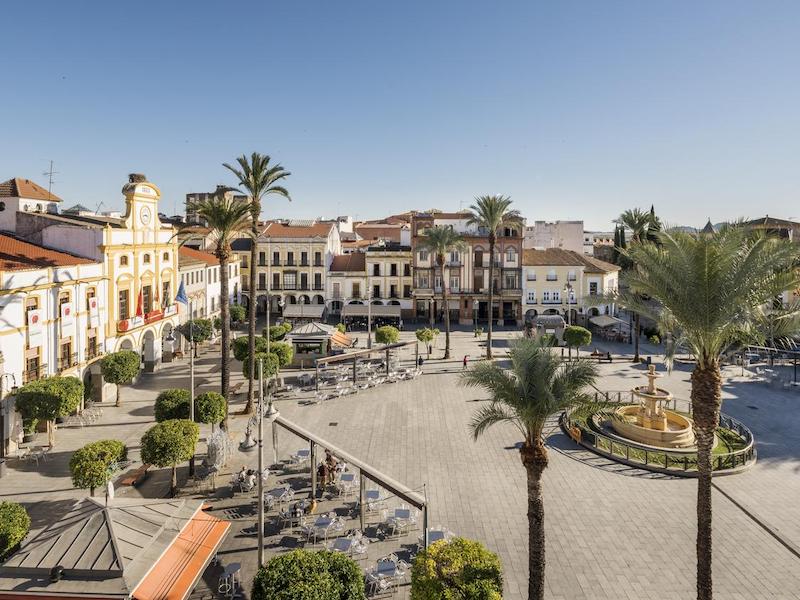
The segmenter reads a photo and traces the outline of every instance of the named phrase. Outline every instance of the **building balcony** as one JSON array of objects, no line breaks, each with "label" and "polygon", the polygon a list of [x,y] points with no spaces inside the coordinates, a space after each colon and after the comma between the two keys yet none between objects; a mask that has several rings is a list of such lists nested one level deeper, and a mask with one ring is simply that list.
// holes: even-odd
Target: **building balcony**
[{"label": "building balcony", "polygon": [[86,360],[88,361],[93,360],[102,356],[103,356],[103,351],[98,347],[93,348],[89,347],[86,352]]},{"label": "building balcony", "polygon": [[68,356],[60,356],[58,362],[58,371],[62,372],[77,366],[78,362],[78,355],[76,351]]},{"label": "building balcony", "polygon": [[163,309],[158,309],[147,313],[143,316],[135,316],[117,321],[117,331],[121,333],[126,332],[151,323],[157,322],[167,317],[177,314],[177,306],[173,304]]},{"label": "building balcony", "polygon": [[324,266],[322,262],[320,261],[315,261],[313,265],[315,267],[322,267]]},{"label": "building balcony", "polygon": [[285,264],[285,266],[290,267],[296,266],[296,264],[294,260],[287,260]]},{"label": "building balcony", "polygon": [[280,267],[281,265],[281,261],[279,260],[273,260],[271,266],[276,267]]},{"label": "building balcony", "polygon": [[258,264],[259,267],[266,267],[268,266],[266,261],[259,261]]},{"label": "building balcony", "polygon": [[306,284],[301,284],[298,289],[301,291],[310,291],[310,287]]},{"label": "building balcony", "polygon": [[309,267],[310,265],[309,261],[301,261],[299,264],[299,266],[304,267]]},{"label": "building balcony", "polygon": [[283,289],[286,290],[292,291],[296,291],[298,288],[296,284],[284,284]]},{"label": "building balcony", "polygon": [[41,365],[34,369],[24,371],[22,375],[22,383],[25,384],[42,378],[47,375],[47,365]]},{"label": "building balcony", "polygon": [[268,287],[266,284],[260,284],[257,286],[257,290],[260,291],[267,291]]},{"label": "building balcony", "polygon": [[547,276],[546,279],[546,281],[558,281],[558,277],[556,276]]},{"label": "building balcony", "polygon": [[323,286],[321,284],[317,285],[316,284],[313,286],[313,290],[316,291],[321,291],[323,290]]}]

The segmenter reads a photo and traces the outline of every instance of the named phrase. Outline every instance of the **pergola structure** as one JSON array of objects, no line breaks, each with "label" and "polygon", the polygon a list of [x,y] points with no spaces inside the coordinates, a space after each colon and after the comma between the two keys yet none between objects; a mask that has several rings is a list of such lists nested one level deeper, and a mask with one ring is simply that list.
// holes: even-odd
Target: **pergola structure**
[{"label": "pergola structure", "polygon": [[415,365],[418,359],[419,355],[418,341],[413,341],[399,342],[369,349],[361,350],[315,359],[315,388],[318,392],[319,388],[320,365],[326,366],[330,364],[341,363],[352,361],[353,375],[353,384],[357,383],[357,363],[360,358],[372,356],[372,354],[385,353],[386,373],[388,377],[389,371],[389,357],[390,351],[396,349],[414,345],[415,347]]}]

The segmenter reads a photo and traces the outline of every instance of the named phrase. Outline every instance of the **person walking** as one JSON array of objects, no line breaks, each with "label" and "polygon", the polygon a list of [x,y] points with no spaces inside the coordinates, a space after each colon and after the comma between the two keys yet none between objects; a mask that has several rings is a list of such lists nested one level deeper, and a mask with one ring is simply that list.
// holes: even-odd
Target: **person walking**
[{"label": "person walking", "polygon": [[468,365],[468,355],[464,355],[463,360],[463,365],[462,370],[466,370]]}]

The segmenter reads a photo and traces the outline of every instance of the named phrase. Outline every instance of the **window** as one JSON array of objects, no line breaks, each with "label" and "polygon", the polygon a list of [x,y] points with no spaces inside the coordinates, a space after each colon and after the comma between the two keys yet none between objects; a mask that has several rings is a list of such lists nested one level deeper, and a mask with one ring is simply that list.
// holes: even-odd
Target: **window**
[{"label": "window", "polygon": [[166,262],[170,261],[169,260],[169,252],[164,252],[162,255],[162,260]]},{"label": "window", "polygon": [[391,285],[390,286],[390,290],[389,297],[392,298],[396,298],[398,297],[397,292],[397,286],[393,284]]},{"label": "window", "polygon": [[403,288],[403,297],[406,298],[411,298],[411,286],[409,285],[404,285]]},{"label": "window", "polygon": [[435,275],[434,280],[434,286],[436,291],[440,291],[442,287],[442,283],[441,276],[439,275]]},{"label": "window", "polygon": [[535,304],[536,302],[536,296],[535,291],[529,291],[527,294],[527,303],[530,304]]},{"label": "window", "polygon": [[266,289],[266,274],[262,273],[259,273],[258,278],[258,287],[261,291],[262,290]]},{"label": "window", "polygon": [[301,265],[304,266],[308,266],[308,254],[306,251],[302,251],[304,252],[301,252]]},{"label": "window", "polygon": [[526,276],[526,280],[529,281],[536,281],[536,275],[535,271],[527,271]]},{"label": "window", "polygon": [[560,291],[553,291],[552,294],[553,302],[558,303],[562,302],[561,301],[561,295]]},{"label": "window", "polygon": [[373,290],[372,294],[373,298],[381,298],[381,286],[379,285],[373,285]]},{"label": "window", "polygon": [[120,290],[118,294],[118,299],[119,309],[118,311],[120,320],[125,320],[130,317],[129,308],[129,290]]},{"label": "window", "polygon": [[542,302],[545,303],[550,303],[551,301],[551,292],[549,291],[544,291],[542,295]]},{"label": "window", "polygon": [[321,252],[318,251],[314,253],[314,266],[322,266],[322,259]]},{"label": "window", "polygon": [[513,263],[517,262],[516,261],[516,253],[513,247],[506,250],[506,262]]},{"label": "window", "polygon": [[598,294],[598,282],[594,281],[590,282],[589,283],[589,293],[592,297]]},{"label": "window", "polygon": [[280,252],[278,251],[274,251],[273,253],[273,257],[272,261],[273,265],[279,266],[280,264]]},{"label": "window", "polygon": [[292,290],[296,289],[297,284],[297,280],[296,273],[292,272],[285,272],[283,275],[283,280],[284,288],[288,290]]},{"label": "window", "polygon": [[429,254],[427,250],[423,250],[419,251],[418,256],[420,261],[427,261],[429,257]]},{"label": "window", "polygon": [[171,281],[162,281],[162,305],[165,307],[171,305],[173,301],[171,291]]},{"label": "window", "polygon": [[449,255],[449,261],[451,264],[455,264],[459,263],[460,257],[460,255],[458,251],[451,251]]},{"label": "window", "polygon": [[59,370],[65,370],[73,366],[72,353],[72,345],[71,341],[63,343],[60,347],[59,360]]},{"label": "window", "polygon": [[548,280],[546,281],[557,281],[558,278],[555,270],[550,270],[547,275],[546,279]]},{"label": "window", "polygon": [[380,276],[380,264],[378,263],[374,263],[373,266],[373,276]]},{"label": "window", "polygon": [[408,263],[404,263],[403,266],[403,276],[407,277],[411,276],[410,264]]},{"label": "window", "polygon": [[460,278],[457,276],[451,276],[450,279],[450,291],[453,292],[459,292],[460,286]]},{"label": "window", "polygon": [[576,281],[576,273],[574,270],[568,272],[568,278],[567,276],[568,281]]},{"label": "window", "polygon": [[314,276],[314,289],[317,290],[322,290],[322,284],[321,277],[322,277],[321,273],[315,273]]},{"label": "window", "polygon": [[280,273],[273,273],[272,276],[272,285],[273,289],[280,289]]},{"label": "window", "polygon": [[341,295],[340,290],[340,282],[339,284],[338,282],[333,284],[333,298],[340,298]]},{"label": "window", "polygon": [[419,273],[417,279],[418,283],[418,287],[423,288],[428,288],[430,287],[429,282],[429,278],[428,274]]},{"label": "window", "polygon": [[120,267],[124,267],[128,266],[128,260],[129,260],[127,255],[124,255],[120,257],[119,262]]},{"label": "window", "polygon": [[266,253],[264,252],[259,252],[258,256],[259,266],[266,266]]},{"label": "window", "polygon": [[300,278],[300,287],[303,291],[308,289],[308,274],[306,273],[301,273]]},{"label": "window", "polygon": [[241,264],[243,268],[248,268],[248,263],[249,259],[248,255],[240,255]]},{"label": "window", "polygon": [[150,264],[151,260],[151,255],[148,253],[147,253],[143,255],[143,263],[146,264]]},{"label": "window", "polygon": [[287,253],[287,259],[286,263],[289,267],[294,265],[294,252],[290,251],[288,252]]},{"label": "window", "polygon": [[143,309],[144,315],[152,311],[152,298],[153,300],[152,291],[152,285],[147,285],[142,287]]},{"label": "window", "polygon": [[397,265],[396,263],[392,263],[390,266],[390,276],[397,276]]},{"label": "window", "polygon": [[507,289],[514,289],[518,287],[516,273],[506,273],[504,277],[504,287]]},{"label": "window", "polygon": [[360,284],[356,282],[355,282],[353,283],[352,284],[352,294],[353,298],[360,298],[361,294],[360,293]]}]

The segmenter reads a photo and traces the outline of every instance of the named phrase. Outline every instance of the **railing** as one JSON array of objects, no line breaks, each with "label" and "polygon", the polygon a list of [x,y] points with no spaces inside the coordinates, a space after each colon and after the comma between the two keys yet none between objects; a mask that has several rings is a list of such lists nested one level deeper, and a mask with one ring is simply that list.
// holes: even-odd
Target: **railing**
[{"label": "railing", "polygon": [[316,284],[313,286],[313,290],[315,291],[319,291],[323,290],[323,286],[320,284]]},{"label": "railing", "polygon": [[40,365],[35,369],[23,371],[22,378],[23,384],[28,383],[32,381],[37,380],[43,377],[47,374],[47,364],[42,364],[44,365]]},{"label": "railing", "polygon": [[[697,476],[697,454],[692,452],[672,452],[665,450],[656,449],[604,434],[595,426],[573,420],[574,409],[569,409],[562,414],[561,421],[562,428],[578,443],[602,455],[650,470],[693,476]],[[721,471],[742,468],[752,463],[756,458],[755,440],[751,431],[742,423],[728,415],[720,414],[719,426],[736,432],[745,442],[745,447],[730,452],[712,454],[712,471]],[[639,404],[631,391],[612,391],[608,392],[595,392],[595,402],[599,404]],[[678,411],[678,400],[673,397],[672,410]],[[687,408],[687,412],[691,415],[691,402],[681,401]]]},{"label": "railing", "polygon": [[558,277],[556,276],[547,276],[546,279],[546,281],[557,281],[558,279]]},{"label": "railing", "polygon": [[310,264],[308,261],[301,261],[299,264],[299,266],[303,267],[307,267],[311,265]]},{"label": "railing", "polygon": [[91,347],[87,349],[86,358],[87,360],[91,360],[99,357],[103,354],[102,350],[98,347],[92,348]]},{"label": "railing", "polygon": [[315,261],[313,265],[315,267],[320,267],[324,266],[322,262],[320,261]]},{"label": "railing", "polygon": [[64,371],[70,368],[77,366],[78,362],[78,356],[77,352],[73,352],[68,356],[60,356],[58,362],[58,368],[59,372]]}]

